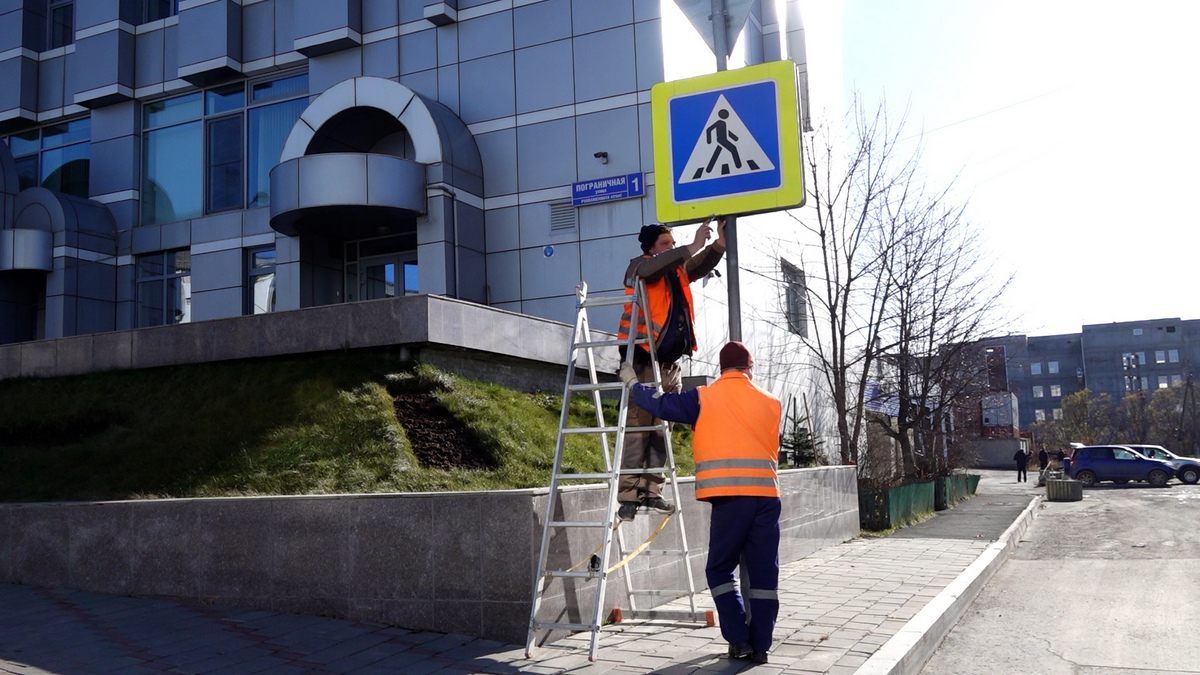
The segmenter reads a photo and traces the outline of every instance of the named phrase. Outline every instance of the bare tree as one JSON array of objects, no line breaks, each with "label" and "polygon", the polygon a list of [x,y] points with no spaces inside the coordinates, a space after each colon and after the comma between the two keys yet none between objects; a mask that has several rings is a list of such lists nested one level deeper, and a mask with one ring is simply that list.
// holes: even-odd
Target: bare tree
[{"label": "bare tree", "polygon": [[809,209],[788,214],[815,237],[818,261],[807,268],[811,282],[807,288],[817,329],[805,341],[814,354],[832,400],[841,462],[858,464],[865,423],[863,401],[874,360],[881,315],[888,301],[889,288],[882,276],[872,272],[878,265],[880,253],[872,244],[878,236],[880,203],[892,191],[903,191],[915,176],[916,156],[903,157],[898,146],[903,122],[892,126],[882,105],[870,116],[858,100],[852,107],[852,137],[843,145],[840,132],[826,123],[813,136],[813,145],[806,154],[806,186]]},{"label": "bare tree", "polygon": [[[816,261],[806,266],[811,282],[807,290],[817,328],[806,341],[814,354],[832,400],[842,462],[860,464],[860,475],[877,472],[887,463],[906,473],[941,470],[950,455],[952,411],[976,382],[977,361],[968,358],[968,345],[988,334],[995,323],[1000,298],[1009,280],[992,281],[979,240],[964,215],[965,206],[953,204],[948,187],[940,190],[928,189],[921,173],[921,144],[904,145],[905,116],[891,121],[883,104],[870,115],[858,100],[852,107],[849,141],[840,144],[838,132],[827,126],[818,131],[806,157],[808,203],[813,207],[791,215],[814,236]],[[894,445],[868,444],[864,431],[869,423],[899,448],[900,461],[859,461],[865,447]]]},{"label": "bare tree", "polygon": [[879,328],[881,357],[888,365],[885,380],[897,403],[896,422],[881,428],[899,444],[905,475],[920,477],[947,473],[949,466],[948,430],[955,405],[977,393],[986,364],[978,356],[978,340],[994,332],[1000,316],[1000,299],[1011,280],[997,277],[986,259],[976,228],[965,218],[965,205],[954,205],[948,197],[949,187],[929,192],[922,183],[911,179],[902,190],[892,191],[881,200],[878,217],[881,236],[875,240],[878,281],[885,299]]}]

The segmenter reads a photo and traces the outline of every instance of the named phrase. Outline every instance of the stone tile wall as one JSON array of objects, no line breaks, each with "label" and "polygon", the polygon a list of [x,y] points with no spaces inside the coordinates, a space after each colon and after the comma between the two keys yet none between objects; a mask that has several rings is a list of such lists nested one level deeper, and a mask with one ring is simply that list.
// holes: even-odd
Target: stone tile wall
[{"label": "stone tile wall", "polygon": [[[546,488],[495,492],[267,497],[0,505],[0,582],[78,589],[124,595],[165,597],[388,623],[408,628],[459,633],[518,643],[525,640],[536,563],[548,495]],[[783,471],[784,507],[781,562],[791,561],[858,534],[857,490],[853,466]],[[571,580],[550,585],[539,616],[586,622],[595,587]],[[679,481],[695,586],[703,589],[708,507],[693,500],[691,479]],[[640,556],[628,565],[636,588],[686,588],[685,571],[673,558]],[[600,540],[597,532],[576,529],[552,538],[551,565],[562,569],[590,555]],[[561,516],[573,520],[599,519],[607,495],[602,486],[564,487]],[[644,540],[658,523],[658,518],[641,517],[623,527],[630,549]],[[604,607],[628,606],[621,577],[611,576]],[[673,548],[681,542],[676,520],[655,539],[654,548]]]}]

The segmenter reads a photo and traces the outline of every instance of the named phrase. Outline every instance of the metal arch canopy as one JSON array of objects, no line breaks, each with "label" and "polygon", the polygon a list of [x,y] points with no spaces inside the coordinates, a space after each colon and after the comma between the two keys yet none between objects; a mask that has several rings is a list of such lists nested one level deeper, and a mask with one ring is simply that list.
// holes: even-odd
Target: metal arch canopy
[{"label": "metal arch canopy", "polygon": [[[675,4],[680,8],[714,53],[717,49],[714,45],[714,33],[711,17],[713,13],[713,0],[674,0]],[[726,51],[724,55],[727,59],[732,52],[738,36],[745,24],[753,4],[753,0],[724,0],[727,18],[726,31]]]}]

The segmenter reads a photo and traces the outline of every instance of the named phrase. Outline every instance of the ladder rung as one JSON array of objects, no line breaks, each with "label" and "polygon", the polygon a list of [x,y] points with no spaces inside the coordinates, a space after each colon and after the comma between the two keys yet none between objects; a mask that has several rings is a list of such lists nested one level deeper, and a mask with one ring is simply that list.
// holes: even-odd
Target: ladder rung
[{"label": "ladder rung", "polygon": [[[571,427],[562,429],[562,433],[567,434],[609,433],[617,433],[619,429],[617,426],[605,426],[603,427]],[[627,433],[634,433],[662,431],[663,427],[659,425],[651,426],[632,426],[624,428]]]},{"label": "ladder rung", "polygon": [[598,630],[600,627],[587,624],[548,622],[543,622],[535,621],[532,626],[536,629],[559,629],[579,631],[587,631]]},{"label": "ladder rung", "polygon": [[557,474],[556,478],[560,480],[606,480],[611,478],[613,474],[607,473],[579,473],[575,474]]},{"label": "ladder rung", "polygon": [[599,572],[583,571],[568,571],[564,570],[560,571],[554,570],[548,570],[543,573],[543,576],[547,577],[562,578],[595,578],[599,577]]},{"label": "ladder rung", "polygon": [[609,526],[609,523],[601,521],[552,521],[548,523],[548,527],[570,527],[593,528],[603,528]]},{"label": "ladder rung", "polygon": [[682,556],[685,552],[680,549],[649,549],[644,551],[639,555],[650,556],[666,556],[670,555],[675,556]]},{"label": "ladder rung", "polygon": [[691,593],[686,590],[673,590],[669,589],[665,590],[641,590],[633,589],[628,592],[633,593],[633,594],[654,596],[664,596],[677,597],[689,595]]},{"label": "ladder rung", "polygon": [[[572,346],[577,349],[586,348],[597,348],[617,346],[618,347],[628,345],[627,339],[617,339],[576,343]],[[647,339],[642,338],[640,339],[635,339],[635,344],[647,344]]]},{"label": "ladder rung", "polygon": [[642,474],[664,474],[669,471],[667,467],[656,467],[654,468],[644,468],[622,469],[618,472],[623,475]]},{"label": "ladder rung", "polygon": [[690,610],[653,609],[649,610],[632,610],[628,611],[628,618],[635,620],[653,620],[676,619],[707,623],[706,610],[697,610],[695,613]]},{"label": "ladder rung", "polygon": [[573,391],[594,391],[619,390],[625,387],[624,383],[620,381],[614,382],[587,383],[567,385],[568,390]]},{"label": "ladder rung", "polygon": [[612,296],[590,297],[577,305],[580,307],[587,308],[604,306],[621,305],[636,301],[636,295],[623,295],[619,296]]}]

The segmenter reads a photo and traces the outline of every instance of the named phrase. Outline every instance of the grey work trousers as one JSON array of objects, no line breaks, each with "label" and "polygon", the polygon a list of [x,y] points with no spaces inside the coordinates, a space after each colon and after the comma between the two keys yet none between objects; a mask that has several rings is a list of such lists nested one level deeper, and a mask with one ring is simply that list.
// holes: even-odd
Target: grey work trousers
[{"label": "grey work trousers", "polygon": [[[665,440],[662,432],[640,432],[627,434],[622,459],[622,469],[644,469],[665,467],[667,461]],[[639,502],[647,498],[660,497],[663,483],[665,479],[662,473],[622,474],[619,484],[618,500],[622,502]],[[635,404],[631,397],[626,418],[626,426],[649,426],[660,423],[660,420]],[[677,392],[681,391],[681,373],[678,363],[660,367],[662,375],[664,392]],[[634,368],[640,382],[652,382],[654,378],[651,364],[638,364],[635,360]]]}]

